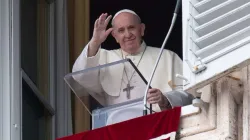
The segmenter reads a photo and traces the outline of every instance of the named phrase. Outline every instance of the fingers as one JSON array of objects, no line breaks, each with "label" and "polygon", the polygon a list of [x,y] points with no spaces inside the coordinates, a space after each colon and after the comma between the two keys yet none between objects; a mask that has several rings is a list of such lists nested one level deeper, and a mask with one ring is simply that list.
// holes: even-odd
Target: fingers
[{"label": "fingers", "polygon": [[107,17],[104,24],[106,28],[108,24],[112,17],[112,15],[109,15],[108,18]]},{"label": "fingers", "polygon": [[147,97],[147,101],[151,104],[155,104],[160,102],[162,97],[162,94],[160,90],[156,89],[149,89],[148,92]]},{"label": "fingers", "polygon": [[98,21],[99,26],[100,25],[104,24],[104,22],[106,18],[107,14],[106,13],[104,14],[102,13],[99,18]]},{"label": "fingers", "polygon": [[148,91],[147,98],[158,95],[159,94],[160,96],[161,92],[161,91],[157,89],[153,88],[154,89],[149,89]]},{"label": "fingers", "polygon": [[147,100],[155,100],[155,98],[158,98],[156,99],[161,98],[161,94],[156,93],[152,94],[153,93],[148,93]]},{"label": "fingers", "polygon": [[109,22],[112,17],[110,14],[107,18],[108,13],[107,15],[107,13],[103,14],[102,13],[98,19],[98,23],[97,21],[98,25],[102,25],[106,27],[107,26]]},{"label": "fingers", "polygon": [[147,98],[147,101],[152,104],[159,103],[161,100],[161,95],[159,94],[149,94]]},{"label": "fingers", "polygon": [[147,91],[150,93],[154,93],[158,91],[158,89],[154,88],[150,89]]},{"label": "fingers", "polygon": [[161,97],[159,96],[155,96],[157,97],[152,97],[147,100],[150,104],[155,104],[160,102],[161,101]]},{"label": "fingers", "polygon": [[96,19],[94,26],[94,28],[97,28],[98,26],[99,19]]},{"label": "fingers", "polygon": [[96,41],[94,42],[97,42],[97,44],[100,44],[105,41],[108,35],[112,32],[113,28],[111,28],[107,30],[106,29],[109,22],[112,16],[111,15],[107,17],[108,14],[106,12],[104,15],[104,13],[100,15],[98,19],[97,18],[94,24],[94,29],[92,39]]},{"label": "fingers", "polygon": [[156,104],[160,101],[158,100],[151,100],[147,102],[150,104]]},{"label": "fingers", "polygon": [[109,28],[105,33],[106,37],[107,36],[112,32],[113,28]]},{"label": "fingers", "polygon": [[101,14],[100,16],[95,22],[94,26],[95,30],[104,31],[105,33],[105,36],[108,36],[111,32],[113,29],[113,28],[110,29],[105,32],[106,28],[107,28],[108,24],[112,17],[110,14],[107,18],[107,13],[104,14]]}]

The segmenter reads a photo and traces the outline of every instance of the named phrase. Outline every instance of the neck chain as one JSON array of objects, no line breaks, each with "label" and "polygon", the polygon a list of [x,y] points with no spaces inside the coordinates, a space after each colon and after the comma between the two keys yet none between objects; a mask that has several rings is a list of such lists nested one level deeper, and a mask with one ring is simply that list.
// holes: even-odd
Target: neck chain
[{"label": "neck chain", "polygon": [[[130,90],[134,88],[134,86],[130,86],[130,82],[132,79],[132,78],[136,71],[134,70],[130,78],[128,76],[125,66],[124,67],[124,71],[128,81],[127,85],[125,89],[122,90],[127,92],[127,99],[130,99]],[[146,47],[145,47],[143,52],[139,60],[137,65],[135,66],[138,67],[146,50]],[[122,59],[125,59],[123,55],[123,53],[121,50]],[[122,83],[121,81],[121,85],[122,87]],[[122,80],[122,81],[126,82],[123,80]]]}]

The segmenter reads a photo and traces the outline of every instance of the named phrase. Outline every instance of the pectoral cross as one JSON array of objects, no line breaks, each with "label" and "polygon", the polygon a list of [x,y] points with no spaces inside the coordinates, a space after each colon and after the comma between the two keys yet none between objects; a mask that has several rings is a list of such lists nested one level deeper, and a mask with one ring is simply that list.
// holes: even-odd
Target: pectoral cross
[{"label": "pectoral cross", "polygon": [[127,93],[127,99],[130,99],[130,92],[134,87],[135,86],[130,86],[129,82],[126,87],[126,88],[123,89],[123,93],[125,90]]}]

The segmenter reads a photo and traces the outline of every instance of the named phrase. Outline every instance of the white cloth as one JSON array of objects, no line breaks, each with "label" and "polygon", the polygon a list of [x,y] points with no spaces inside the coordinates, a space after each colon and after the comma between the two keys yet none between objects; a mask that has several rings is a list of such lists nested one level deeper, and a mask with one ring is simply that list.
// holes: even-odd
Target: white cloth
[{"label": "white cloth", "polygon": [[[86,79],[91,79],[91,83],[90,86],[94,89],[96,93],[103,93],[105,97],[106,102],[102,102],[102,104],[112,105],[113,104],[124,102],[128,100],[125,92],[122,91],[126,85],[127,79],[124,73],[124,65],[116,65],[118,66],[109,67],[96,72],[91,74],[89,78],[83,78]],[[168,83],[170,80],[177,85],[182,85],[182,80],[176,79],[175,76],[177,74],[182,74],[182,62],[178,55],[173,52],[168,50],[164,50],[160,61],[151,84],[152,88],[158,88],[164,93],[172,90]],[[120,49],[115,50],[111,50],[99,49],[96,55],[92,57],[87,57],[88,52],[88,43],[80,55],[77,59],[73,67],[73,72],[100,65],[120,60],[122,59],[122,54]],[[139,70],[148,82],[157,58],[161,49],[148,46],[143,42],[140,49],[140,53],[136,55],[127,55],[126,58],[130,58],[135,65],[137,65],[143,53],[144,48],[146,47],[146,50],[138,66]],[[144,96],[145,89],[146,85],[142,86],[136,90],[136,89],[131,90],[131,99],[139,98]],[[140,79],[136,73],[131,81],[133,87],[133,82],[138,84]],[[80,84],[85,85],[85,82],[81,76],[76,76],[78,77],[74,77]],[[129,69],[126,65],[125,68],[130,78],[133,70],[129,70]],[[158,105],[153,105],[154,109],[159,111]],[[121,79],[125,80],[122,83]]]}]

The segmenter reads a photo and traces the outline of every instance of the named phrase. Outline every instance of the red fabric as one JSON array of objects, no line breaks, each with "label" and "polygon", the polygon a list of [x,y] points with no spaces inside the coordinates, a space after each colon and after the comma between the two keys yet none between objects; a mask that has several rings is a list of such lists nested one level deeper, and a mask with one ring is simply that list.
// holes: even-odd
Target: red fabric
[{"label": "red fabric", "polygon": [[179,123],[181,111],[181,107],[176,107],[176,108],[145,116],[140,117],[119,123],[100,128],[93,130],[88,131],[74,135],[62,138],[56,139],[59,140],[148,140],[152,138],[158,137],[164,134],[171,133],[169,132],[177,131]]}]

